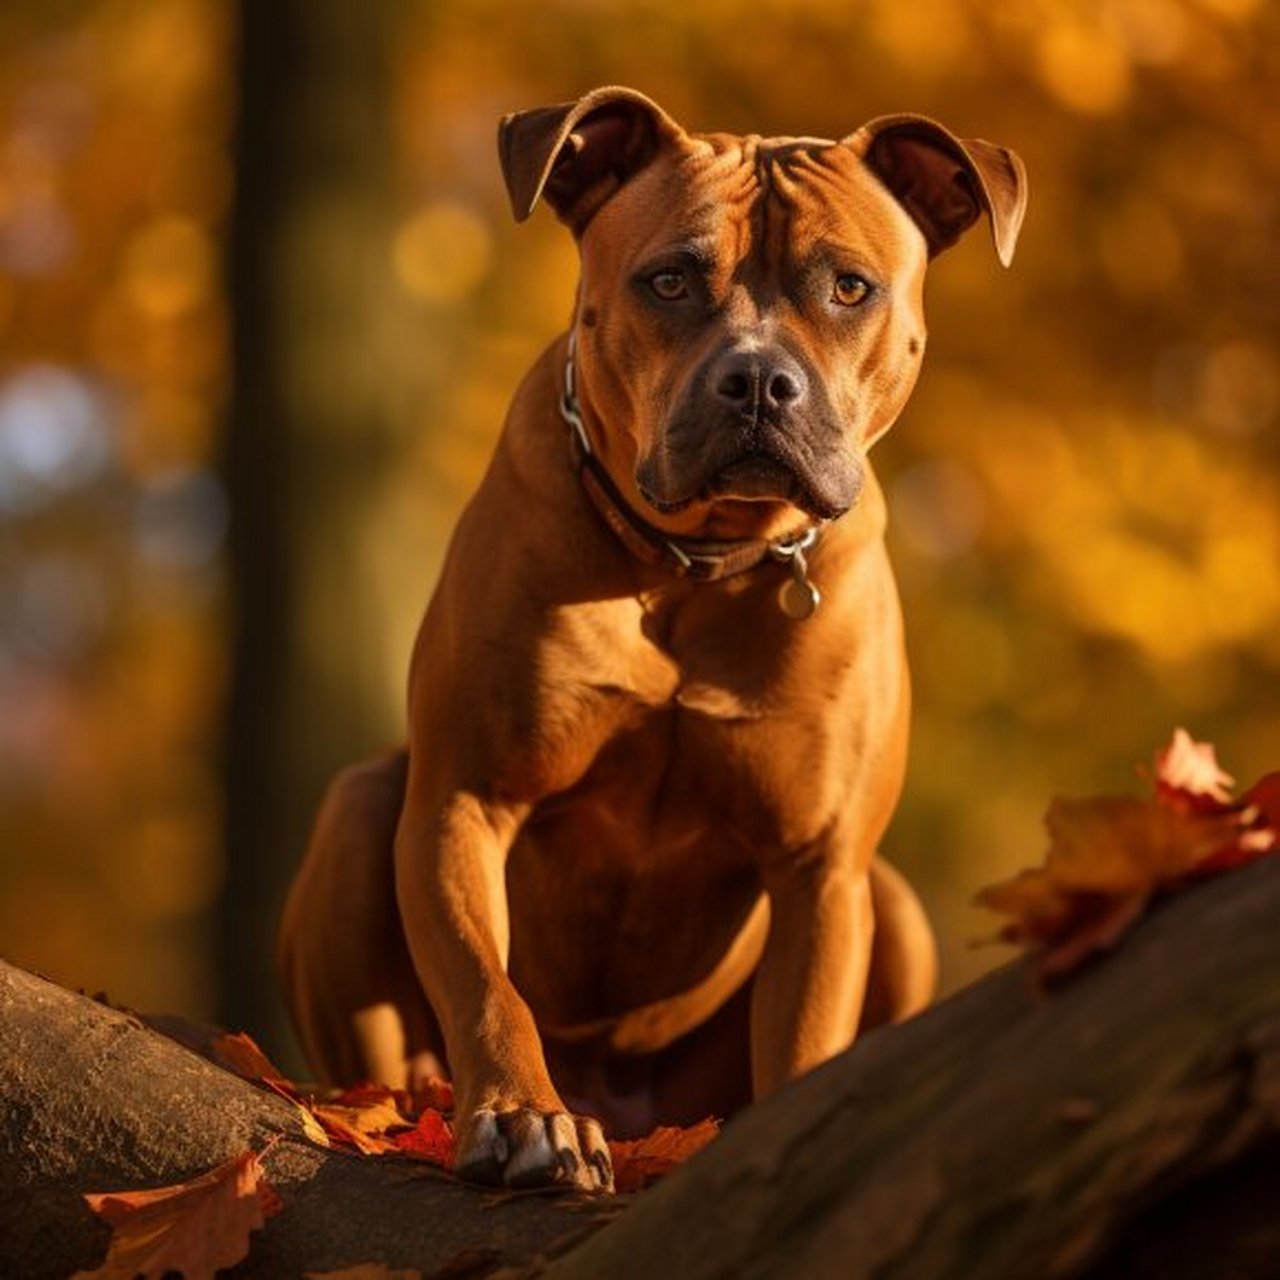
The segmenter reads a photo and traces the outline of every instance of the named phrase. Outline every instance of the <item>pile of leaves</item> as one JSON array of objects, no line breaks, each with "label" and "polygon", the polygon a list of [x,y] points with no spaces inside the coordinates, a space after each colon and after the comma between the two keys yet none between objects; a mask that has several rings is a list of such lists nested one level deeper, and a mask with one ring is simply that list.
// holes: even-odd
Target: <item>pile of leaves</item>
[{"label": "pile of leaves", "polygon": [[[275,1138],[260,1152],[246,1151],[194,1179],[165,1188],[86,1194],[88,1205],[114,1228],[105,1261],[95,1271],[78,1273],[74,1280],[160,1280],[177,1272],[187,1280],[212,1280],[217,1271],[234,1265],[248,1254],[251,1234],[285,1206],[266,1179],[262,1160]],[[218,1065],[285,1098],[295,1107],[306,1136],[318,1145],[373,1157],[426,1161],[449,1177],[455,1154],[452,1087],[444,1080],[431,1081],[411,1094],[370,1083],[341,1091],[320,1091],[288,1081],[245,1033],[219,1035],[202,1051]],[[688,1129],[664,1127],[637,1141],[609,1143],[618,1193],[639,1191],[693,1155],[716,1136],[719,1126],[710,1118]],[[417,1280],[417,1272],[387,1269],[380,1264],[369,1263],[335,1272],[314,1273],[318,1280]]]},{"label": "pile of leaves", "polygon": [[1009,917],[998,937],[1032,951],[1037,978],[1045,982],[1067,975],[1095,953],[1113,947],[1156,900],[1203,879],[1276,853],[1280,822],[1280,772],[1270,773],[1239,796],[1232,794],[1236,782],[1219,767],[1214,748],[1178,728],[1168,746],[1156,754],[1153,768],[1141,770],[1152,788],[1146,796],[1108,796],[1053,800],[1045,819],[1051,843],[1043,865],[981,890],[975,901]]}]

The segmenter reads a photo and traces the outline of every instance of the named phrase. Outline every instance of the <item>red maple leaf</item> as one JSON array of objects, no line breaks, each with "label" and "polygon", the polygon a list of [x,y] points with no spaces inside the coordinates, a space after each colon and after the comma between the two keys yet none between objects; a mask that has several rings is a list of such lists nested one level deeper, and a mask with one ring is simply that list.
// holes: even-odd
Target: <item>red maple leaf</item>
[{"label": "red maple leaf", "polygon": [[446,1168],[452,1169],[456,1147],[454,1136],[451,1126],[440,1111],[433,1108],[425,1108],[419,1116],[416,1124],[413,1128],[396,1134],[391,1140],[398,1149]]},{"label": "red maple leaf", "polygon": [[158,1280],[177,1271],[187,1280],[213,1280],[216,1272],[234,1265],[249,1254],[249,1236],[282,1207],[279,1197],[265,1180],[259,1154],[248,1151],[195,1178],[179,1184],[147,1190],[85,1194],[90,1208],[114,1227],[105,1261],[96,1270],[77,1273],[73,1280]]},{"label": "red maple leaf", "polygon": [[716,1120],[708,1118],[689,1128],[660,1127],[641,1139],[630,1141],[609,1141],[608,1145],[613,1163],[616,1190],[620,1193],[638,1191],[669,1172],[679,1164],[689,1159],[717,1136],[720,1128]]}]

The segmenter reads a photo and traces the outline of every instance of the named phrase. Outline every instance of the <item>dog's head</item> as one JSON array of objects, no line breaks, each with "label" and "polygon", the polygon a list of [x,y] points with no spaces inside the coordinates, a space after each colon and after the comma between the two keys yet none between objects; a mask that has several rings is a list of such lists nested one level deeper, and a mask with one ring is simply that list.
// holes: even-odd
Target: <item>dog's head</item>
[{"label": "dog's head", "polygon": [[619,488],[671,532],[726,534],[795,527],[798,519],[834,519],[855,504],[862,482],[864,451],[894,422],[914,385],[925,341],[921,288],[927,262],[987,213],[1001,262],[1010,262],[1027,201],[1024,167],[1014,152],[983,141],[958,139],[933,121],[912,114],[878,118],[841,140],[689,134],[646,97],[626,88],[602,88],[575,102],[508,115],[500,124],[500,156],[515,215],[522,220],[544,198],[578,238],[583,262],[577,321],[582,394],[607,433],[600,450]]}]

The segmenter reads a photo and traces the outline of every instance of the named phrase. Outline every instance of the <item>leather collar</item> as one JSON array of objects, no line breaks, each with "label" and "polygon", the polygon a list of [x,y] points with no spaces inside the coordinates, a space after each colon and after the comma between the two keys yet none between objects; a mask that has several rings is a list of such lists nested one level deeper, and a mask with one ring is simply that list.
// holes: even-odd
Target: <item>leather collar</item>
[{"label": "leather collar", "polygon": [[575,371],[576,332],[569,332],[563,388],[558,410],[569,426],[573,459],[585,492],[604,521],[630,553],[644,563],[669,570],[676,577],[709,582],[751,570],[767,560],[790,564],[795,582],[788,585],[798,605],[806,593],[811,598],[807,611],[794,613],[784,597],[781,605],[790,616],[803,617],[814,611],[819,599],[817,590],[808,582],[805,555],[819,538],[820,526],[814,524],[796,536],[777,540],[747,539],[724,541],[671,537],[645,520],[627,502],[592,449],[576,393]]}]

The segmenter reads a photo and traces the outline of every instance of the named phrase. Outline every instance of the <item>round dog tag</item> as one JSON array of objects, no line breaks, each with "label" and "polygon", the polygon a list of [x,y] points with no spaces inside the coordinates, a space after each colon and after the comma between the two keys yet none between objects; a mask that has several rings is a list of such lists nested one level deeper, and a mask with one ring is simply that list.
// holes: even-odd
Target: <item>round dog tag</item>
[{"label": "round dog tag", "polygon": [[785,582],[780,589],[778,598],[780,607],[787,617],[794,620],[804,620],[811,616],[817,608],[821,598],[818,589],[806,579],[792,577]]}]

